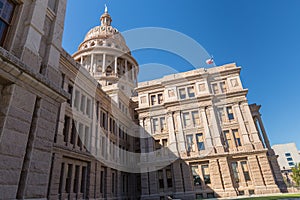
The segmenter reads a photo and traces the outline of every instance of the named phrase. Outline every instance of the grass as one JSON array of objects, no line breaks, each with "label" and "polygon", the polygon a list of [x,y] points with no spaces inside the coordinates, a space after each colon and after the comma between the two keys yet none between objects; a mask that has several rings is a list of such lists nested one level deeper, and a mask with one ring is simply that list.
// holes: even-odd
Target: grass
[{"label": "grass", "polygon": [[279,199],[300,198],[300,194],[284,194],[280,195],[270,196],[256,197],[244,198],[240,198],[238,199],[245,200],[249,200],[247,199],[252,200],[275,200]]}]

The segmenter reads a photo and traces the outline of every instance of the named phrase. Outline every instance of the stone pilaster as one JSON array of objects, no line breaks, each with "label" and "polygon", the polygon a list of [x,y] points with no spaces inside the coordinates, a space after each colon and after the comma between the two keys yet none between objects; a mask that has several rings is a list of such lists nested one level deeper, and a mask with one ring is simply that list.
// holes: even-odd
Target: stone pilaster
[{"label": "stone pilaster", "polygon": [[204,130],[205,143],[208,150],[209,149],[213,149],[213,145],[212,138],[210,133],[209,124],[208,126],[208,121],[204,107],[203,109],[200,109],[200,112],[203,124]]},{"label": "stone pilaster", "polygon": [[224,193],[224,197],[232,197],[237,196],[237,194],[234,188],[233,184],[232,175],[231,177],[231,172],[228,161],[226,157],[223,157],[219,159],[219,161],[220,171],[222,172],[221,175],[223,181]]},{"label": "stone pilaster", "polygon": [[210,113],[211,119],[212,135],[214,143],[214,146],[218,153],[220,153],[224,152],[224,148],[221,141],[221,130],[220,130],[218,125],[217,122],[217,117],[215,113],[215,111],[213,107],[209,107],[211,108],[208,108]]},{"label": "stone pilaster", "polygon": [[172,113],[168,113],[167,116],[168,129],[169,135],[169,147],[168,147],[170,151],[174,154],[178,156],[178,152],[176,139],[174,127],[174,123]]},{"label": "stone pilaster", "polygon": [[183,128],[181,120],[181,113],[176,111],[174,116],[176,120],[177,124],[177,129],[178,127],[176,138],[177,136],[177,141],[179,153],[181,155],[186,153],[185,138],[183,131]]},{"label": "stone pilaster", "polygon": [[252,150],[253,148],[249,138],[248,132],[246,127],[245,124],[240,108],[238,104],[235,104],[233,107],[234,110],[237,118],[237,122],[238,121],[242,139],[243,145],[245,150],[248,151]]}]

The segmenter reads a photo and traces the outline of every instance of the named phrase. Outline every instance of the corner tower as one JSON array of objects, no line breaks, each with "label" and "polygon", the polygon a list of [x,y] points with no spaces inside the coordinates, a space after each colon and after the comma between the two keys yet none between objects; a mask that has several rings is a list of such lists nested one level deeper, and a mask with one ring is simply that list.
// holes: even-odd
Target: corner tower
[{"label": "corner tower", "polygon": [[108,11],[105,5],[105,11],[100,18],[101,25],[93,28],[87,33],[83,42],[79,45],[78,50],[72,57],[83,66],[101,85],[103,90],[109,94],[115,100],[116,94],[120,91],[130,97],[132,96],[134,88],[137,88],[137,76],[139,69],[137,61],[132,56],[130,50],[127,46],[124,38],[118,30],[111,26],[112,19]]}]

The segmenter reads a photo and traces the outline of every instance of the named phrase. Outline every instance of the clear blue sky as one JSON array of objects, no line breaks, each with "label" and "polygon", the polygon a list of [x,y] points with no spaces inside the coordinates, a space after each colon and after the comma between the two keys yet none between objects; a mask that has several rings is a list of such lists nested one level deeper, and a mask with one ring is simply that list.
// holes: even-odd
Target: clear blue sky
[{"label": "clear blue sky", "polygon": [[[217,65],[235,62],[242,67],[241,75],[244,87],[249,89],[248,99],[250,103],[262,104],[262,116],[264,124],[272,144],[295,142],[300,149],[300,67],[300,0],[193,0],[186,1],[178,0],[153,0],[149,1],[135,0],[87,0],[68,0],[67,12],[63,42],[63,46],[70,54],[74,53],[88,31],[93,27],[99,25],[99,18],[103,12],[105,2],[108,6],[109,12],[113,19],[113,25],[121,32],[136,28],[147,27],[161,27],[175,30],[187,35],[195,40],[214,56]],[[147,50],[132,52],[140,65],[151,63],[158,63],[169,66],[176,71],[186,71],[194,68],[190,63],[168,52],[148,49]]]}]

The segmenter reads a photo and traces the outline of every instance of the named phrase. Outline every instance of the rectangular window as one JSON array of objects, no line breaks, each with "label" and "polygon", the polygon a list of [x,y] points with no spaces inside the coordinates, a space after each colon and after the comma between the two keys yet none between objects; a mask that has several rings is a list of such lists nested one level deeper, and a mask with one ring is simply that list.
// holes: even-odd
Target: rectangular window
[{"label": "rectangular window", "polygon": [[73,97],[73,86],[72,85],[68,85],[68,92],[70,95],[70,99],[67,100],[67,103],[71,104]]},{"label": "rectangular window", "polygon": [[61,194],[64,192],[63,187],[64,173],[65,167],[65,163],[62,163],[61,165],[60,178],[59,185],[59,189],[58,193]]},{"label": "rectangular window", "polygon": [[201,133],[197,134],[196,133],[196,137],[197,143],[198,151],[203,150],[205,150],[204,141],[203,134]]},{"label": "rectangular window", "polygon": [[191,124],[190,120],[190,116],[188,112],[186,113],[181,114],[183,115],[183,123],[184,127],[190,126],[190,122]]},{"label": "rectangular window", "polygon": [[287,161],[293,161],[293,158],[289,157],[288,156]]},{"label": "rectangular window", "polygon": [[242,161],[241,164],[245,180],[246,181],[251,181],[250,175],[247,163],[246,161]]},{"label": "rectangular window", "polygon": [[195,126],[199,126],[200,124],[199,112],[197,111],[192,111],[191,115],[192,114],[193,125]]},{"label": "rectangular window", "polygon": [[232,140],[230,134],[231,133],[227,130],[223,132],[224,134],[226,146],[229,148],[233,148]]},{"label": "rectangular window", "polygon": [[112,193],[116,192],[115,191],[115,173],[112,173],[112,184],[111,182],[112,186],[111,185],[112,188]]},{"label": "rectangular window", "polygon": [[222,93],[226,93],[227,92],[227,88],[225,82],[220,82],[220,86],[221,90]]},{"label": "rectangular window", "polygon": [[63,130],[64,142],[68,142],[69,133],[70,125],[70,117],[66,116],[65,117],[64,126]]},{"label": "rectangular window", "polygon": [[70,143],[74,145],[76,140],[77,133],[76,124],[74,120],[72,120],[72,125],[71,134]]},{"label": "rectangular window", "polygon": [[194,87],[192,86],[188,87],[187,88],[189,98],[191,98],[195,97],[195,94]]},{"label": "rectangular window", "polygon": [[165,117],[161,117],[160,120],[161,133],[162,132],[167,130],[167,129]]},{"label": "rectangular window", "polygon": [[231,164],[233,172],[233,176],[236,183],[240,182],[239,181],[238,165],[238,163],[236,162],[232,162]]},{"label": "rectangular window", "polygon": [[151,105],[156,105],[156,100],[157,102],[156,98],[156,95],[151,95]]},{"label": "rectangular window", "polygon": [[8,0],[1,0],[0,3],[0,45],[2,46],[7,33],[10,26],[11,21],[13,14],[15,5],[10,1]]},{"label": "rectangular window", "polygon": [[91,116],[91,100],[89,99],[87,99],[86,113],[86,116],[87,114],[90,118]]},{"label": "rectangular window", "polygon": [[70,193],[71,187],[72,174],[72,170],[73,166],[72,164],[68,164],[67,173],[67,175],[65,185],[65,189],[66,193]]},{"label": "rectangular window", "polygon": [[295,163],[294,162],[290,162],[288,163],[290,167],[294,167],[295,165]]},{"label": "rectangular window", "polygon": [[209,166],[207,165],[203,165],[201,166],[202,168],[202,175],[203,173],[204,182],[206,185],[211,183],[210,174],[209,170]]},{"label": "rectangular window", "polygon": [[220,93],[219,92],[218,84],[217,83],[213,83],[215,84],[212,84],[213,93],[216,94]]},{"label": "rectangular window", "polygon": [[169,188],[173,187],[172,174],[171,168],[170,167],[166,169],[166,173],[167,183],[167,187]]},{"label": "rectangular window", "polygon": [[85,111],[86,103],[86,98],[83,94],[81,97],[81,102],[80,111],[84,113],[86,110]]},{"label": "rectangular window", "polygon": [[86,190],[87,178],[87,167],[83,166],[82,169],[81,185],[81,193],[85,194]]},{"label": "rectangular window", "polygon": [[227,112],[227,115],[229,120],[233,120],[234,118],[234,116],[233,111],[231,106],[226,108]]},{"label": "rectangular window", "polygon": [[153,129],[154,133],[159,131],[159,123],[158,118],[154,118],[153,121]]},{"label": "rectangular window", "polygon": [[159,188],[162,189],[164,188],[164,181],[163,174],[163,170],[158,170],[158,176]]},{"label": "rectangular window", "polygon": [[104,170],[101,170],[100,177],[100,193],[103,193],[104,191]]},{"label": "rectangular window", "polygon": [[74,105],[75,108],[79,109],[80,94],[81,93],[77,90],[75,90],[75,94]]},{"label": "rectangular window", "polygon": [[240,136],[238,130],[234,129],[236,130],[232,130],[232,131],[235,141],[236,146],[242,146]]},{"label": "rectangular window", "polygon": [[187,135],[186,138],[187,146],[187,150],[188,152],[192,152],[195,151],[194,145],[193,142],[193,135]]},{"label": "rectangular window", "polygon": [[186,93],[185,88],[181,88],[180,90],[179,88],[179,95],[180,99],[186,99]]},{"label": "rectangular window", "polygon": [[285,153],[286,158],[287,157],[290,157],[292,155],[289,153]]},{"label": "rectangular window", "polygon": [[74,180],[73,191],[74,193],[78,193],[79,179],[80,166],[76,165],[75,168],[75,175]]},{"label": "rectangular window", "polygon": [[163,94],[158,94],[158,104],[162,104],[164,102],[163,99]]},{"label": "rectangular window", "polygon": [[191,167],[193,178],[194,186],[201,186],[201,180],[198,166],[196,165],[195,165],[191,166]]}]

